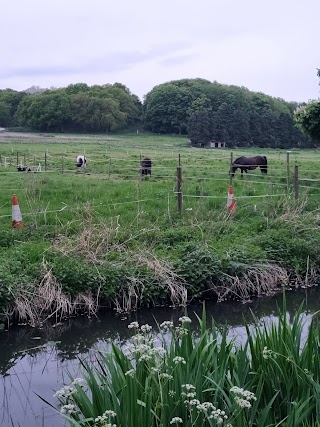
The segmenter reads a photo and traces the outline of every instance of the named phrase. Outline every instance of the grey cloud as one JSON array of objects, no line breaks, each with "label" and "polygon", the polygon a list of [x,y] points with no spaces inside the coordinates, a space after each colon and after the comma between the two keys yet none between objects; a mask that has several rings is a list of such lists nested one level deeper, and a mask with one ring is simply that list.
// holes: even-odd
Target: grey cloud
[{"label": "grey cloud", "polygon": [[172,66],[184,64],[193,60],[200,55],[194,54],[190,54],[188,55],[172,56],[160,61],[160,64],[166,66]]},{"label": "grey cloud", "polygon": [[[172,55],[190,45],[185,42],[180,42],[163,45],[157,45],[145,51],[116,52],[110,53],[100,57],[93,58],[84,62],[76,62],[71,65],[57,65],[53,64],[47,65],[43,65],[27,66],[23,65],[19,67],[8,67],[0,71],[0,78],[19,77],[41,76],[56,75],[54,76],[82,73],[85,72],[102,72],[106,73],[126,70],[136,64],[160,58],[168,54]],[[173,56],[171,60],[174,60]]]}]

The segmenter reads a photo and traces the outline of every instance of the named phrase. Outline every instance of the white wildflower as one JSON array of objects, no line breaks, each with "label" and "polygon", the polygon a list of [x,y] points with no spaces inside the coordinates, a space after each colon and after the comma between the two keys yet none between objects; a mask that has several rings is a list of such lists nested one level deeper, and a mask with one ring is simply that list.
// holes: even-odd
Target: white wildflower
[{"label": "white wildflower", "polygon": [[143,325],[142,325],[140,329],[141,329],[142,332],[150,332],[152,330],[152,326],[151,326],[147,324]]},{"label": "white wildflower", "polygon": [[235,397],[235,401],[239,407],[244,408],[250,408],[252,406],[250,402],[248,400],[240,398],[241,397],[237,396]]},{"label": "white wildflower", "polygon": [[61,407],[61,412],[62,414],[66,414],[67,415],[72,413],[75,412],[75,405],[71,404],[67,404],[69,405],[65,405]]},{"label": "white wildflower", "polygon": [[183,420],[179,417],[175,417],[171,419],[170,424],[174,424],[183,423]]},{"label": "white wildflower", "polygon": [[141,362],[144,361],[148,361],[152,360],[152,356],[150,354],[146,353],[144,354],[142,354],[139,358],[138,360]]},{"label": "white wildflower", "polygon": [[209,409],[214,410],[216,409],[211,402],[204,402],[197,405],[197,409],[200,411],[207,412]]},{"label": "white wildflower", "polygon": [[85,384],[85,380],[81,378],[75,378],[72,383],[73,385],[77,385],[81,386]]},{"label": "white wildflower", "polygon": [[186,364],[186,362],[184,358],[179,356],[175,356],[177,357],[173,358],[173,362],[176,364]]},{"label": "white wildflower", "polygon": [[164,322],[160,324],[160,328],[164,330],[165,331],[167,331],[173,328],[174,326],[172,321],[164,321]]},{"label": "white wildflower", "polygon": [[181,337],[185,335],[188,335],[188,330],[186,328],[180,327],[179,326],[175,328],[175,331],[178,337]]},{"label": "white wildflower", "polygon": [[191,384],[185,384],[180,386],[182,387],[180,388],[183,388],[189,391],[191,390],[195,390],[195,386],[194,386]]},{"label": "white wildflower", "polygon": [[187,316],[183,316],[179,318],[179,320],[182,324],[185,323],[191,323],[191,319]]},{"label": "white wildflower", "polygon": [[65,385],[62,389],[57,391],[54,395],[54,397],[56,397],[59,399],[66,399],[70,398],[75,391],[75,389],[70,386]]},{"label": "white wildflower", "polygon": [[266,347],[264,347],[262,354],[264,359],[268,359],[272,357],[272,350],[271,350]]},{"label": "white wildflower", "polygon": [[165,373],[162,373],[158,376],[160,376],[160,378],[171,380],[173,379],[173,376],[169,374]]},{"label": "white wildflower", "polygon": [[133,369],[128,370],[125,374],[125,376],[134,377],[135,375],[135,370]]},{"label": "white wildflower", "polygon": [[138,329],[139,327],[139,323],[137,322],[131,322],[128,326],[129,329]]},{"label": "white wildflower", "polygon": [[170,397],[174,397],[176,394],[177,393],[173,390],[169,390],[169,395]]},{"label": "white wildflower", "polygon": [[236,394],[238,394],[243,397],[247,400],[249,401],[252,400],[256,400],[256,398],[255,394],[249,391],[243,389],[236,386],[235,386],[231,388],[230,391]]},{"label": "white wildflower", "polygon": [[186,400],[183,402],[190,406],[195,406],[195,407],[200,404],[200,401],[197,399],[194,399],[190,400]]}]

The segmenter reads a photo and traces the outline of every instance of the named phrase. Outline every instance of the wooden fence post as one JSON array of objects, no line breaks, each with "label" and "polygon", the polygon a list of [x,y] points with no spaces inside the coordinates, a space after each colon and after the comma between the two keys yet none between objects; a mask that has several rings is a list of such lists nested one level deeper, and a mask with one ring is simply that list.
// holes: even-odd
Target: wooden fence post
[{"label": "wooden fence post", "polygon": [[182,170],[181,166],[180,153],[179,155],[179,164],[177,168],[177,194],[178,210],[181,215],[182,212]]},{"label": "wooden fence post", "polygon": [[287,190],[288,194],[290,190],[290,153],[291,152],[287,151]]},{"label": "wooden fence post", "polygon": [[295,201],[298,201],[299,194],[299,190],[298,173],[298,165],[295,165],[294,170],[294,197]]},{"label": "wooden fence post", "polygon": [[111,158],[110,156],[109,163],[109,169],[108,178],[110,181],[111,167]]},{"label": "wooden fence post", "polygon": [[16,163],[18,167],[19,165],[19,153],[17,151]]},{"label": "wooden fence post", "polygon": [[45,172],[47,169],[47,154],[45,151],[45,161],[44,159],[45,163]]},{"label": "wooden fence post", "polygon": [[233,161],[233,152],[231,152],[230,155],[230,163],[229,178],[229,184],[231,187],[232,183],[232,179],[233,179],[231,172],[231,169]]}]

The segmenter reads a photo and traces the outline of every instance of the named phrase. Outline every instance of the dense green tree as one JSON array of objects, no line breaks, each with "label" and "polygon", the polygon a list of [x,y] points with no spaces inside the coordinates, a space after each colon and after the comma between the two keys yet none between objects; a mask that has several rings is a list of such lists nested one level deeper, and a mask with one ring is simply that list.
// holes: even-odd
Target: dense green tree
[{"label": "dense green tree", "polygon": [[85,131],[106,132],[120,129],[125,126],[126,120],[126,113],[120,111],[119,102],[111,98],[103,98],[91,96],[87,94],[79,94],[73,96],[71,102],[71,118],[73,125],[76,130]]},{"label": "dense green tree", "polygon": [[[138,97],[131,94],[127,87],[119,83],[112,85],[95,85],[91,87],[84,83],[71,84],[66,88],[48,90],[41,94],[29,95],[26,98],[20,105],[18,111],[18,117],[21,124],[37,130],[60,131],[103,132],[127,128],[134,125],[141,120],[141,115],[142,105]],[[3,116],[6,112],[3,108]]]},{"label": "dense green tree", "polygon": [[13,89],[6,89],[4,90],[0,90],[0,126],[6,127],[13,126],[17,124],[16,119],[16,112],[20,102],[26,95],[25,93],[12,90]]},{"label": "dense green tree", "polygon": [[[209,140],[223,142],[230,146],[251,146],[272,147],[309,145],[309,141],[301,132],[294,127],[293,114],[294,103],[286,103],[283,99],[273,98],[262,93],[250,92],[247,88],[224,85],[199,79],[183,79],[162,84],[151,90],[145,97],[143,108],[143,118],[146,128],[154,132],[165,133],[188,133],[192,144],[197,145],[205,145]],[[210,127],[207,127],[208,121],[207,112],[210,116]],[[195,122],[197,116],[201,122],[197,126]],[[282,120],[285,129],[281,129]],[[201,128],[204,134],[201,139]],[[187,121],[188,127],[184,126]]]},{"label": "dense green tree", "polygon": [[298,107],[295,111],[294,115],[295,121],[297,125],[303,132],[309,136],[314,140],[320,142],[320,100],[318,101],[313,101],[303,106]]},{"label": "dense green tree", "polygon": [[18,108],[17,114],[21,124],[36,130],[51,131],[57,130],[62,131],[64,130],[64,125],[70,120],[70,101],[64,91],[58,91],[49,91],[45,93],[36,95],[30,95],[21,102]]},{"label": "dense green tree", "polygon": [[207,147],[212,138],[213,132],[213,123],[212,114],[207,110],[198,110],[192,113],[188,121],[188,131],[190,139],[192,145],[196,147]]},{"label": "dense green tree", "polygon": [[[297,106],[294,112],[294,119],[297,127],[310,137],[315,141],[320,142],[320,99],[311,101],[307,104]],[[320,69],[318,69],[317,72],[318,77],[320,77]]]}]

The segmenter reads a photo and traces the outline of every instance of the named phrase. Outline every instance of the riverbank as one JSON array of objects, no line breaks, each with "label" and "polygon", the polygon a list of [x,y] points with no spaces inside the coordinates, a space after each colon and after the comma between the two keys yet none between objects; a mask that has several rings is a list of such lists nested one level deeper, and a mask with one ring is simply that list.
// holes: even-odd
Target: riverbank
[{"label": "riverbank", "polygon": [[[287,185],[283,175],[287,165],[287,153],[269,150],[258,150],[269,158],[269,172],[267,176],[249,173],[242,179],[236,175],[233,185],[237,206],[236,215],[231,215],[226,209],[226,196],[229,183],[228,170],[230,150],[191,150],[183,138],[127,135],[86,137],[70,136],[37,136],[33,141],[29,134],[26,143],[8,139],[2,147],[1,159],[7,158],[0,168],[3,196],[0,250],[0,294],[2,321],[38,324],[51,317],[55,320],[85,312],[91,315],[97,310],[108,308],[123,313],[143,307],[166,305],[181,306],[195,300],[210,299],[220,302],[229,298],[247,302],[253,296],[268,295],[285,287],[308,287],[318,284],[320,271],[320,223],[318,209],[316,170],[317,152],[302,152],[295,158],[314,180],[311,187],[302,186],[299,201],[293,200],[291,190],[286,192]],[[11,229],[11,195],[14,191],[18,196],[24,224],[24,229]],[[176,179],[179,154],[183,172],[183,205],[180,213],[177,206]],[[152,157],[153,169],[151,178],[140,180],[139,163],[141,156]],[[88,166],[85,174],[75,173],[74,159],[77,153],[86,151]],[[26,173],[16,172],[15,161],[42,165],[41,173]]]}]

